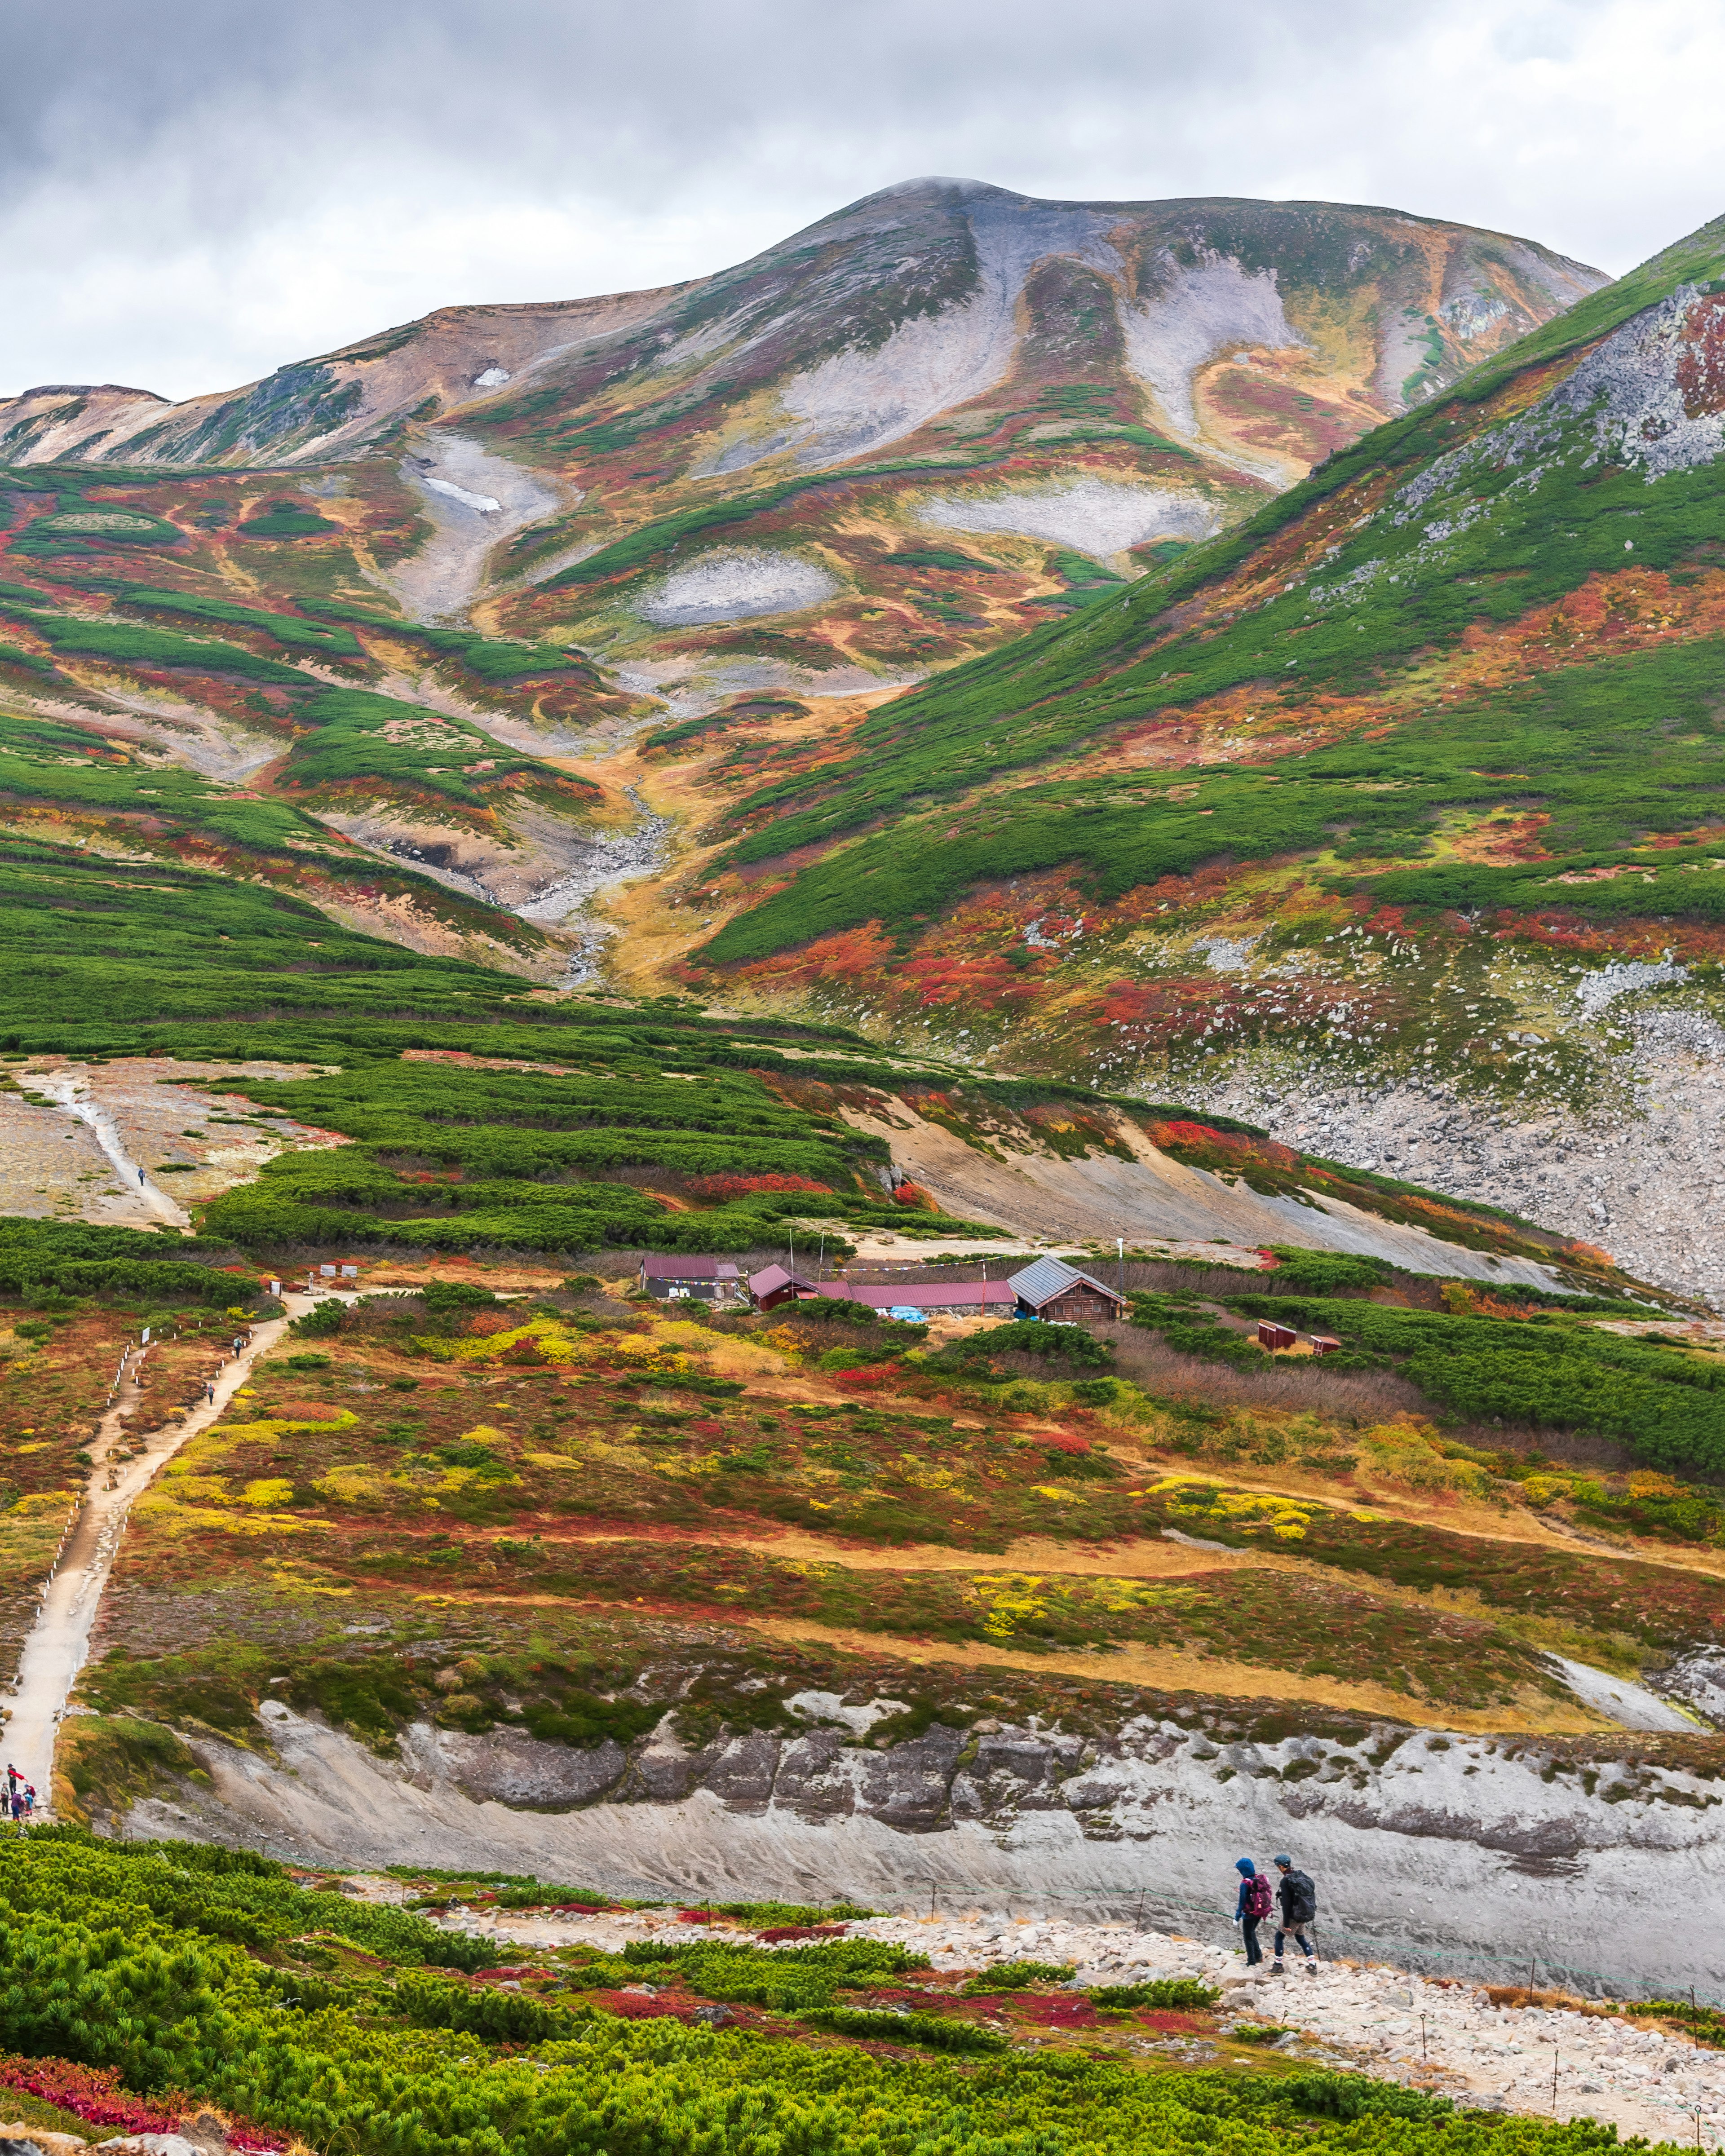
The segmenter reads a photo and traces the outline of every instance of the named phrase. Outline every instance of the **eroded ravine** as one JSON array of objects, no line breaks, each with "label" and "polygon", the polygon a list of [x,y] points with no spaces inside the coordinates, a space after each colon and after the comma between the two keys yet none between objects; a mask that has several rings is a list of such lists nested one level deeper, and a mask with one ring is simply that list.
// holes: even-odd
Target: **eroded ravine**
[{"label": "eroded ravine", "polygon": [[433,536],[418,552],[398,563],[380,578],[412,619],[429,624],[461,619],[485,585],[486,564],[496,547],[559,506],[561,495],[555,481],[489,453],[466,436],[429,429],[404,459],[402,467],[434,526]]}]

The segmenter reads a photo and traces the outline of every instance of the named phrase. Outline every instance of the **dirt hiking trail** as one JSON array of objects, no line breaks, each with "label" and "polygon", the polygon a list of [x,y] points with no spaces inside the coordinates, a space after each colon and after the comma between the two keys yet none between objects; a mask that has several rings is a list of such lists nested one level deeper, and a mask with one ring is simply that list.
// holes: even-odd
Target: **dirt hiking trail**
[{"label": "dirt hiking trail", "polygon": [[6,1761],[38,1790],[38,1818],[50,1812],[54,1747],[70,1691],[87,1656],[92,1629],[131,1505],[184,1444],[219,1419],[260,1358],[277,1343],[290,1321],[312,1307],[314,1297],[290,1292],[282,1296],[287,1316],[259,1325],[213,1380],[213,1396],[187,1410],[178,1420],[149,1435],[138,1457],[122,1462],[113,1456],[141,1401],[137,1377],[148,1348],[131,1351],[119,1389],[90,1448],[94,1463],[81,1507],[23,1648],[5,1727]]}]

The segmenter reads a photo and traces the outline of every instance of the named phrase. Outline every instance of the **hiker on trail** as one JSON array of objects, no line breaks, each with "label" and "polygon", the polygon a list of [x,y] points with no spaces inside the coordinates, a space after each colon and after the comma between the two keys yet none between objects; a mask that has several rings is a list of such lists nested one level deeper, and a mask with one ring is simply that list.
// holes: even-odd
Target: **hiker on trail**
[{"label": "hiker on trail", "polygon": [[1241,1927],[1248,1967],[1257,1965],[1263,1958],[1257,1940],[1258,1923],[1271,1914],[1273,1904],[1271,1888],[1267,1876],[1258,1872],[1254,1861],[1247,1857],[1238,1860],[1235,1867],[1241,1877],[1235,1918]]},{"label": "hiker on trail", "polygon": [[1283,1949],[1285,1935],[1291,1933],[1301,1953],[1306,1957],[1307,1974],[1317,1974],[1317,1958],[1309,1936],[1316,1910],[1316,1888],[1309,1876],[1294,1868],[1291,1856],[1279,1854],[1273,1861],[1280,1876],[1276,1893],[1280,1912],[1275,1936],[1272,1974],[1284,1974]]},{"label": "hiker on trail", "polygon": [[26,1784],[24,1789],[24,1808],[27,1815],[33,1817],[36,1802],[36,1793],[33,1785]]}]

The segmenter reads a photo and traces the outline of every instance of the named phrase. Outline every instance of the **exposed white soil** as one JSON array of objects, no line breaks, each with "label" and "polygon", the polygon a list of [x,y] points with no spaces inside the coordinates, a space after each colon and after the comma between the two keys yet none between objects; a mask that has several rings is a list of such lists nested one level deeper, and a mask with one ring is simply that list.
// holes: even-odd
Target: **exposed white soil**
[{"label": "exposed white soil", "polygon": [[1618,1064],[1605,1106],[1584,1116],[1549,1101],[1496,1101],[1465,1093],[1440,1070],[1430,1080],[1343,1078],[1284,1052],[1265,1051],[1221,1070],[1209,1083],[1181,1081],[1182,1097],[1259,1122],[1284,1142],[1454,1194],[1496,1204],[1553,1229],[1606,1248],[1630,1274],[1725,1307],[1725,1032],[1702,1014],[1657,1006],[1623,1014],[1631,1042]]},{"label": "exposed white soil", "polygon": [[568,880],[603,870],[614,843],[603,829],[533,803],[517,802],[508,806],[506,833],[496,834],[414,815],[406,806],[357,812],[328,809],[320,813],[319,820],[355,841],[408,865],[467,896],[524,915]]},{"label": "exposed white soil", "polygon": [[997,1153],[985,1152],[895,1099],[891,1120],[841,1109],[851,1127],[887,1140],[896,1167],[932,1193],[946,1210],[1038,1235],[1106,1242],[1122,1235],[1133,1247],[1221,1241],[1250,1249],[1281,1243],[1383,1257],[1409,1271],[1491,1282],[1557,1286],[1550,1269],[1530,1260],[1498,1259],[1440,1240],[1421,1229],[1388,1221],[1332,1198],[1296,1199],[1262,1194],[1161,1154],[1137,1126],[1121,1117],[1115,1127],[1137,1155],[1131,1162],[1107,1154],[1074,1160],[997,1140]]},{"label": "exposed white soil", "polygon": [[[46,1146],[55,1166],[53,1138],[84,1132],[100,1147],[108,1173],[103,1179],[80,1185],[62,1168],[59,1183],[78,1209],[61,1203],[58,1214],[97,1222],[187,1232],[192,1224],[184,1206],[253,1179],[264,1163],[288,1147],[319,1149],[347,1141],[280,1116],[244,1124],[210,1121],[235,1112],[223,1098],[211,1096],[200,1081],[231,1073],[280,1079],[305,1075],[307,1068],[276,1063],[197,1063],[154,1058],[129,1058],[95,1065],[59,1064],[18,1070],[20,1085],[57,1101],[58,1110],[34,1109],[19,1101],[21,1111],[58,1126],[49,1138],[36,1134],[36,1152]],[[0,1118],[0,1175],[13,1149],[13,1133]],[[0,1104],[8,1108],[16,1096],[0,1095]]]},{"label": "exposed white soil", "polygon": [[780,398],[793,423],[730,450],[732,470],[783,448],[795,446],[803,465],[861,456],[914,432],[928,420],[979,395],[1008,373],[1020,336],[1019,303],[1027,277],[1038,261],[1055,254],[1075,257],[1119,283],[1127,272],[1112,236],[1115,221],[1106,211],[1080,205],[1035,201],[973,185],[967,204],[978,269],[978,290],[963,301],[903,322],[877,348],[843,351],[786,381]]},{"label": "exposed white soil", "polygon": [[[544,927],[568,929],[600,894],[622,882],[658,873],[664,868],[671,838],[671,820],[650,811],[634,788],[626,788],[627,797],[639,813],[638,822],[625,832],[615,833],[594,832],[590,850],[583,861],[538,894],[531,902],[516,908],[522,918]],[[589,932],[609,935],[617,932],[610,925],[591,921],[586,924]]]},{"label": "exposed white soil", "polygon": [[283,753],[285,744],[280,734],[247,728],[240,721],[161,695],[126,691],[110,685],[88,692],[100,700],[101,710],[50,698],[26,696],[16,700],[31,714],[90,730],[103,737],[143,742],[201,776],[230,784],[241,784]]},{"label": "exposed white soil", "polygon": [[475,704],[429,670],[414,676],[392,670],[377,683],[378,692],[470,723],[496,742],[531,755],[547,758],[588,752],[619,726],[618,719],[608,717],[592,725],[576,721],[539,720]]},{"label": "exposed white soil", "polygon": [[1503,1974],[1537,1958],[1545,1975],[1657,1995],[1715,1982],[1714,1940],[1725,1909],[1725,1850],[1715,1785],[1676,1769],[1643,1769],[1603,1759],[1582,1773],[1538,1738],[1495,1738],[1380,1727],[1352,1747],[1296,1736],[1275,1743],[1207,1737],[1145,1714],[1097,1739],[1024,1727],[941,1729],[880,1752],[847,1740],[892,1702],[855,1707],[815,1692],[796,1702],[812,1724],[803,1736],[740,1735],[691,1751],[665,1725],[634,1745],[577,1752],[505,1729],[477,1738],[415,1723],[390,1758],[277,1702],[266,1702],[252,1749],[194,1730],[186,1739],[209,1777],[135,1804],[120,1826],[127,1835],[182,1835],[348,1866],[422,1862],[522,1872],[628,1895],[824,1900],[1001,1906],[1124,1915],[1142,1893],[1152,1921],[1214,1928],[1234,1856],[1291,1849],[1321,1884],[1327,1952],[1386,1954],[1443,1973]]},{"label": "exposed white soil", "polygon": [[1214,258],[1185,265],[1164,254],[1155,265],[1158,285],[1152,297],[1119,310],[1129,364],[1152,391],[1164,423],[1181,440],[1194,441],[1200,430],[1193,393],[1194,378],[1203,367],[1223,352],[1245,346],[1271,351],[1307,346],[1307,341],[1287,321],[1274,269],[1248,272],[1235,259]]},{"label": "exposed white soil", "polygon": [[0,1093],[0,1210],[11,1216],[83,1220],[95,1224],[156,1229],[160,1224],[136,1180],[117,1173],[92,1126],[56,1108],[34,1106],[12,1092]]},{"label": "exposed white soil", "polygon": [[1594,1710],[1625,1728],[1649,1732],[1677,1732],[1697,1728],[1698,1721],[1645,1687],[1554,1653],[1548,1657],[1577,1696]]},{"label": "exposed white soil", "polygon": [[259,1356],[276,1343],[290,1318],[311,1307],[312,1297],[287,1295],[282,1298],[289,1317],[260,1325],[213,1380],[214,1395],[146,1440],[141,1455],[130,1461],[110,1460],[110,1453],[139,1405],[136,1377],[141,1354],[129,1358],[130,1385],[122,1389],[90,1448],[95,1463],[83,1504],[23,1652],[10,1699],[5,1735],[8,1761],[44,1795],[51,1789],[55,1742],[73,1685],[87,1656],[90,1634],[131,1504],[187,1440],[218,1419]]},{"label": "exposed white soil", "polygon": [[428,429],[423,444],[403,462],[403,475],[415,485],[435,530],[420,551],[378,574],[412,619],[429,623],[459,620],[485,584],[487,563],[494,551],[514,535],[558,507],[561,497],[554,480],[491,454],[466,437],[441,429]]},{"label": "exposed white soil", "polygon": [[1210,536],[1219,526],[1215,507],[1204,496],[1096,476],[1008,492],[931,497],[916,511],[918,521],[937,529],[1002,532],[1049,540],[1104,561],[1158,537],[1195,541]]},{"label": "exposed white soil", "polygon": [[690,626],[732,621],[798,610],[831,598],[841,589],[839,580],[819,563],[792,552],[741,547],[716,549],[672,572],[636,603],[636,610],[648,620],[660,627]]},{"label": "exposed white soil", "polygon": [[127,1133],[123,1133],[110,1106],[92,1092],[89,1079],[66,1071],[38,1075],[33,1081],[45,1096],[58,1101],[69,1115],[89,1126],[121,1187],[137,1190],[139,1203],[153,1224],[190,1233],[192,1223],[184,1208],[155,1182],[128,1149]]},{"label": "exposed white soil", "polygon": [[872,672],[859,665],[841,665],[816,670],[777,660],[738,659],[728,653],[707,658],[684,652],[668,660],[636,660],[618,667],[614,676],[620,689],[658,698],[669,715],[680,719],[706,715],[729,698],[744,693],[781,691],[805,699],[874,693],[911,686],[927,677],[922,670],[901,673]]}]

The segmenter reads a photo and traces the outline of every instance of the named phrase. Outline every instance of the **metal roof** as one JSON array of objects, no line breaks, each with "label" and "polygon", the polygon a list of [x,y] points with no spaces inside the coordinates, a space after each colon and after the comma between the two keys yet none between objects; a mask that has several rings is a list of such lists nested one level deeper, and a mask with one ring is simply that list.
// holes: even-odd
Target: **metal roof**
[{"label": "metal roof", "polygon": [[1083,1284],[1114,1302],[1121,1300],[1117,1290],[1053,1257],[1044,1257],[1009,1278],[1009,1285],[1019,1300],[1038,1309],[1072,1287]]},{"label": "metal roof", "polygon": [[1014,1294],[1009,1281],[977,1280],[970,1281],[891,1286],[854,1286],[842,1281],[821,1284],[819,1292],[828,1298],[855,1301],[879,1310],[913,1305],[926,1308],[942,1308],[955,1305],[1005,1306],[1013,1302]]},{"label": "metal roof", "polygon": [[644,1279],[669,1280],[675,1282],[713,1279],[720,1276],[720,1260],[711,1255],[673,1254],[665,1255],[652,1255],[643,1256],[640,1270]]},{"label": "metal roof", "polygon": [[806,1292],[816,1292],[815,1284],[788,1271],[784,1268],[774,1264],[749,1276],[747,1283],[750,1291],[757,1296],[766,1296],[788,1286]]}]

